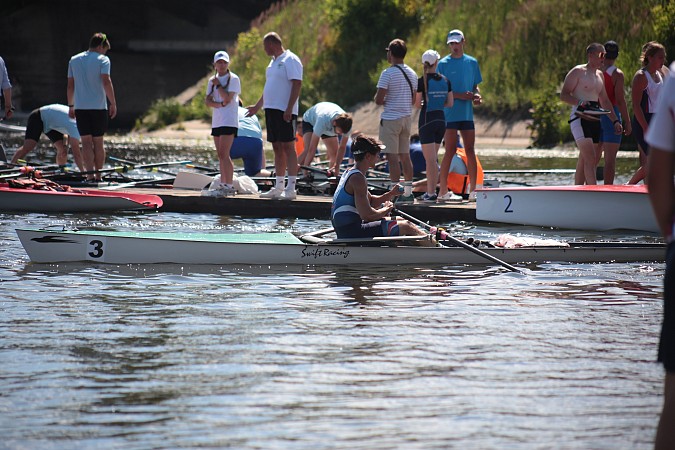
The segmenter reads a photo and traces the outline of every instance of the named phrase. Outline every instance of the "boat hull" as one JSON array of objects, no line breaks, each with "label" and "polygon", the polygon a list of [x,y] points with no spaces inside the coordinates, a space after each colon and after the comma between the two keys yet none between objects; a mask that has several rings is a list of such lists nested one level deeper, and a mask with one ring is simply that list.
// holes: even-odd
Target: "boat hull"
[{"label": "boat hull", "polygon": [[24,189],[17,189],[4,186],[0,186],[0,211],[69,213],[90,212],[130,211],[156,209],[162,206],[162,200],[159,196],[144,194],[135,194],[116,192],[82,189],[72,192],[65,192]]},{"label": "boat hull", "polygon": [[[289,233],[266,233],[254,235],[192,233],[186,234],[123,232],[63,231],[17,229],[17,234],[31,261],[39,263],[77,262],[82,261],[116,264],[148,264],[171,263],[184,264],[305,265],[347,265],[360,264],[383,265],[422,265],[493,264],[483,257],[461,247],[381,246],[366,246],[304,243]],[[663,261],[665,257],[665,246],[658,244],[591,244],[586,246],[518,248],[513,249],[489,248],[484,251],[508,263],[547,262],[612,262]]]},{"label": "boat hull", "polygon": [[477,220],[512,224],[590,230],[599,230],[622,229],[653,232],[659,232],[658,226],[649,199],[646,185],[602,185],[586,186],[551,186],[484,189],[477,191],[476,216]]}]

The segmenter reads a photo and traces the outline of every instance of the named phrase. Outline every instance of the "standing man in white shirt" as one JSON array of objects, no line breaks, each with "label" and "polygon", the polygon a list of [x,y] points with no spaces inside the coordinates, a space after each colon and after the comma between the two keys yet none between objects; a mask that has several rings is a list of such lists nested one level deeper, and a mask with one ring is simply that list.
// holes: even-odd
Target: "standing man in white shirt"
[{"label": "standing man in white shirt", "polygon": [[412,123],[412,108],[415,100],[418,78],[415,72],[403,62],[407,52],[406,43],[400,39],[393,39],[387,47],[387,61],[392,65],[381,73],[377,86],[377,91],[374,99],[376,104],[385,106],[380,120],[379,139],[386,147],[385,151],[389,164],[389,172],[392,185],[398,184],[402,168],[404,179],[403,186],[404,192],[396,202],[414,202],[414,197],[412,193],[413,167],[410,155],[410,135]]},{"label": "standing man in white shirt", "polygon": [[[265,110],[267,141],[272,143],[275,161],[276,183],[275,187],[269,191],[260,195],[264,198],[294,200],[296,196],[295,188],[298,170],[298,162],[295,146],[296,124],[298,112],[298,101],[302,84],[303,66],[297,55],[284,48],[280,36],[273,31],[264,36],[263,43],[266,54],[272,57],[266,71],[266,81],[262,95],[256,104],[247,108],[249,116],[256,114],[262,106]],[[288,171],[288,183],[284,188],[284,174]]]},{"label": "standing man in white shirt", "polygon": [[[105,160],[105,153],[103,137],[108,127],[108,117],[114,118],[117,113],[115,95],[110,75],[110,61],[106,54],[110,47],[110,42],[104,33],[96,33],[90,38],[89,49],[72,57],[68,66],[68,76],[67,95],[69,111],[69,116],[76,119],[82,142],[82,155],[86,171],[91,173],[86,178],[90,180],[101,180],[100,170]],[[107,99],[110,103],[108,108]]]}]

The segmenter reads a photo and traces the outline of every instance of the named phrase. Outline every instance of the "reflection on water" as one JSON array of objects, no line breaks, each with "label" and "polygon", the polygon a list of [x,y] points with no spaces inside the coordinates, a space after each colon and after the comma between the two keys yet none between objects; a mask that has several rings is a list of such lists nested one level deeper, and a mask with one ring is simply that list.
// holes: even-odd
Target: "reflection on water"
[{"label": "reflection on water", "polygon": [[[14,226],[42,226],[65,223],[80,227],[211,232],[308,231],[327,222],[229,218],[199,214],[63,215],[0,215],[0,305],[1,447],[14,448],[385,448],[650,448],[661,403],[663,370],[654,362],[661,315],[662,267],[657,264],[543,264],[522,266],[523,275],[488,266],[399,267],[272,267],[161,265],[30,264],[14,234]],[[488,236],[503,232],[497,227],[476,227],[465,232]],[[549,234],[566,238],[578,236],[556,229]],[[523,233],[542,234],[542,229],[525,229]]]}]

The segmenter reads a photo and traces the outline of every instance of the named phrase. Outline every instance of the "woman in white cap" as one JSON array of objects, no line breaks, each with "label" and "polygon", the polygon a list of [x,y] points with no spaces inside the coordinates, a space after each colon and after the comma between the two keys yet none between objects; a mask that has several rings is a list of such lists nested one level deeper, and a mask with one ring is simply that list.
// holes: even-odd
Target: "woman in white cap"
[{"label": "woman in white cap", "polygon": [[422,197],[422,201],[429,202],[436,202],[437,198],[436,189],[439,180],[438,165],[438,151],[443,140],[446,127],[444,112],[444,107],[452,107],[453,99],[451,83],[444,75],[438,74],[436,70],[440,55],[437,51],[431,49],[424,52],[422,59],[424,67],[424,75],[418,81],[415,107],[421,108],[418,125],[420,140],[426,164],[427,186],[427,191]]},{"label": "woman in white cap", "polygon": [[233,141],[237,134],[239,121],[238,112],[238,96],[241,92],[240,78],[229,70],[230,57],[226,51],[217,51],[214,56],[213,62],[216,73],[208,80],[205,103],[208,107],[213,108],[212,123],[212,133],[219,160],[219,164],[221,179],[221,185],[215,190],[222,195],[234,195],[233,179],[234,169],[230,154]]}]

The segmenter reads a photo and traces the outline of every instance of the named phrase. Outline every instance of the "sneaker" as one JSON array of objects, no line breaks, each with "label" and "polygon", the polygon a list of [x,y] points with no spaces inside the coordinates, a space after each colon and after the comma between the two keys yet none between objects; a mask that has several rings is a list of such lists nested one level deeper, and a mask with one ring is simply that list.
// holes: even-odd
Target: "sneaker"
[{"label": "sneaker", "polygon": [[423,193],[425,194],[421,197],[421,201],[424,202],[436,202],[438,197],[437,194],[433,194],[429,195],[428,193]]},{"label": "sneaker", "polygon": [[284,189],[275,187],[268,191],[260,194],[260,198],[275,199],[280,199],[284,191]]},{"label": "sneaker", "polygon": [[414,204],[415,202],[415,198],[412,194],[408,196],[402,195],[397,198],[394,203],[397,204]]},{"label": "sneaker", "polygon": [[437,202],[442,203],[442,202],[455,201],[462,201],[463,199],[462,197],[453,193],[452,191],[448,191],[446,194],[437,197]]},{"label": "sneaker", "polygon": [[217,196],[233,196],[236,194],[236,190],[233,186],[229,186],[225,184],[221,184],[214,190],[217,192]]},{"label": "sneaker", "polygon": [[284,189],[281,194],[279,198],[281,200],[285,200],[289,201],[294,200],[298,197],[297,196],[296,190],[292,190]]},{"label": "sneaker", "polygon": [[476,191],[474,191],[469,194],[468,199],[469,202],[476,202]]}]

